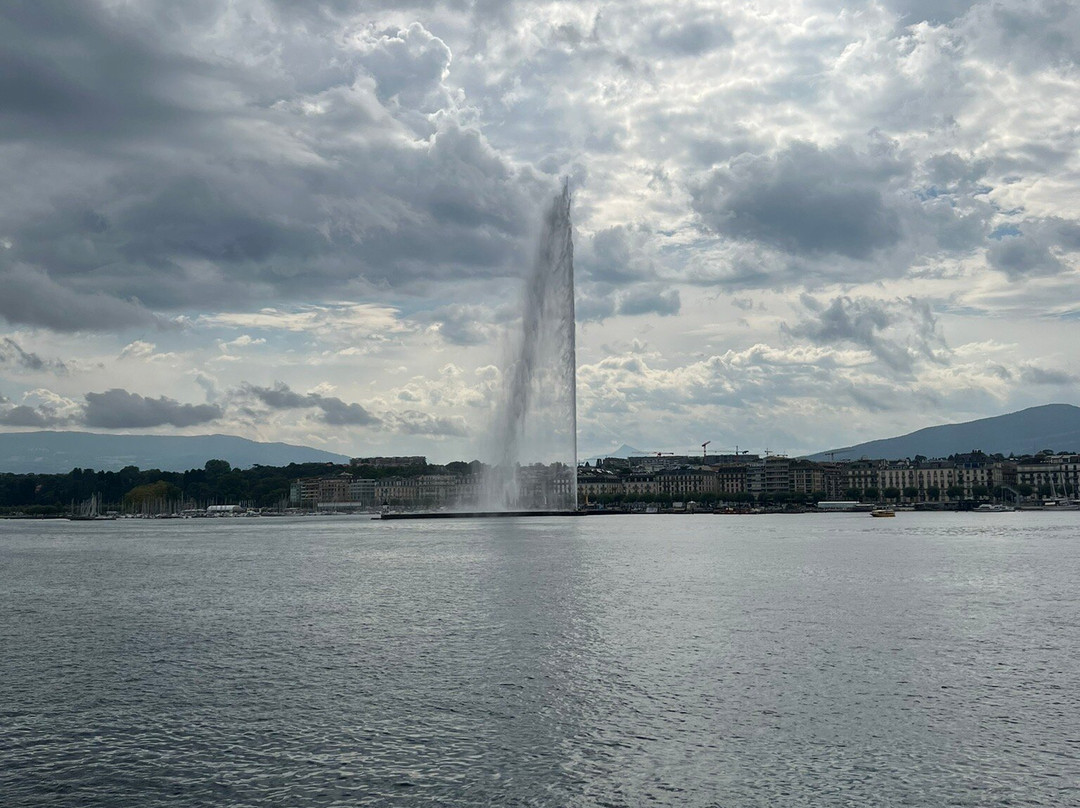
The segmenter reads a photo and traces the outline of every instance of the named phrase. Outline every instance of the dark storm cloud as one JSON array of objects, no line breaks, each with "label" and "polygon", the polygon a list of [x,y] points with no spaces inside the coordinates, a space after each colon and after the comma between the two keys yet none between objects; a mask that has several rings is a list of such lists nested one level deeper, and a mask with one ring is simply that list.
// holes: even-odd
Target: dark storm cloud
[{"label": "dark storm cloud", "polygon": [[[362,10],[356,4],[280,4],[241,27],[220,3],[113,5],[89,0],[75,4],[15,3],[0,8],[0,146],[19,147],[19,160],[3,163],[3,177],[33,197],[0,199],[0,228],[7,250],[0,272],[18,293],[0,303],[0,314],[10,321],[66,330],[113,329],[158,323],[149,310],[212,309],[308,293],[314,284],[323,296],[338,294],[358,281],[397,288],[467,277],[514,276],[539,200],[549,194],[548,179],[515,167],[458,118],[454,100],[440,82],[452,55],[444,43],[419,25],[343,36],[338,14]],[[59,154],[76,170],[51,171]],[[263,47],[271,29],[275,44],[272,54]]]},{"label": "dark storm cloud", "polygon": [[834,254],[856,259],[868,259],[876,250],[896,244],[902,236],[901,217],[885,193],[889,183],[906,173],[910,168],[888,151],[860,153],[844,145],[826,150],[802,141],[772,156],[742,155],[725,167],[716,168],[691,189],[693,208],[714,232],[739,240],[759,242],[792,253],[815,255]]},{"label": "dark storm cloud", "polygon": [[283,383],[279,382],[272,387],[261,387],[249,384],[242,385],[240,389],[242,393],[255,398],[271,409],[280,410],[315,408],[321,410],[321,419],[326,423],[335,425],[364,426],[377,425],[381,420],[359,404],[343,402],[340,398],[323,396],[315,393],[303,394],[296,393]]},{"label": "dark storm cloud", "polygon": [[894,371],[909,373],[919,358],[941,363],[944,342],[938,332],[937,321],[927,303],[912,298],[888,301],[842,296],[834,298],[826,307],[808,295],[802,295],[801,302],[810,312],[810,316],[793,326],[782,324],[782,330],[789,336],[806,339],[816,345],[851,344],[866,350]]},{"label": "dark storm cloud", "polygon": [[55,3],[16,2],[5,4],[0,12],[0,132],[6,140],[51,140],[84,143],[89,139],[123,137],[175,124],[184,118],[182,107],[168,97],[176,92],[185,74],[198,67],[183,59],[160,51],[144,31],[137,31],[122,14],[111,14],[95,2]]},{"label": "dark storm cloud", "polygon": [[58,331],[112,331],[132,327],[172,327],[168,321],[152,313],[137,301],[115,297],[89,290],[85,292],[59,284],[43,271],[24,265],[6,266],[0,259],[0,284],[5,292],[0,296],[0,315],[10,323],[45,327]]},{"label": "dark storm cloud", "polygon": [[167,424],[179,427],[185,427],[205,423],[220,418],[223,413],[219,406],[208,404],[199,405],[185,404],[163,396],[155,399],[128,392],[124,389],[114,388],[102,393],[85,393],[86,404],[83,419],[86,426],[114,429],[155,427]]}]

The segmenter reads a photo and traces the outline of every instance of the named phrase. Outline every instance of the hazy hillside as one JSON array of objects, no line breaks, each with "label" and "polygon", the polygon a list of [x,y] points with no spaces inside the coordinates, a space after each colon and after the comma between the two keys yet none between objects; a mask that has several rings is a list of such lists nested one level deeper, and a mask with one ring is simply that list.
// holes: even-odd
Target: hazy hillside
[{"label": "hazy hillside", "polygon": [[941,457],[978,449],[988,453],[1015,454],[1029,454],[1045,449],[1080,452],[1080,407],[1067,404],[1048,404],[1009,414],[963,423],[930,427],[902,436],[878,440],[812,455],[809,459],[821,461],[830,459],[845,460],[862,458],[902,459],[916,456]]},{"label": "hazy hillside", "polygon": [[182,436],[114,435],[77,432],[42,431],[21,433],[0,433],[0,472],[27,473],[63,473],[75,468],[89,468],[97,470],[117,470],[130,465],[145,469],[180,471],[202,467],[208,459],[222,459],[237,467],[249,467],[256,464],[275,466],[307,462],[347,463],[349,457],[312,448],[281,443],[262,443],[228,435]]}]

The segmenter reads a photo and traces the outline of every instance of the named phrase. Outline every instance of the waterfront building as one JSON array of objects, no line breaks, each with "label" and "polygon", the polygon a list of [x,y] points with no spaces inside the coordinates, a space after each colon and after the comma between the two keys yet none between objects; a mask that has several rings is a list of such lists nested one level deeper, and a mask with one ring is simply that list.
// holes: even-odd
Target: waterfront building
[{"label": "waterfront building", "polygon": [[747,492],[747,463],[726,463],[713,467],[713,471],[716,476],[715,486],[720,498],[724,500],[724,495],[741,494]]},{"label": "waterfront building", "polygon": [[655,489],[657,494],[682,501],[699,499],[706,495],[710,498],[714,497],[718,492],[716,473],[705,467],[682,467],[684,468],[666,469],[655,474]]},{"label": "waterfront building", "polygon": [[290,505],[302,507],[337,506],[368,507],[375,504],[375,480],[354,477],[346,472],[329,477],[313,477],[294,480],[290,486]]},{"label": "waterfront building", "polygon": [[590,469],[580,468],[578,472],[578,502],[584,504],[589,502],[604,501],[621,498],[624,492],[624,480],[622,476],[610,468],[600,468]]},{"label": "waterfront building", "polygon": [[806,494],[824,494],[827,499],[836,501],[844,492],[844,477],[842,464],[834,463],[819,463],[804,459],[791,460],[789,467],[790,487],[791,492]]},{"label": "waterfront building", "polygon": [[785,456],[779,455],[772,455],[747,465],[747,490],[759,498],[792,492],[791,483],[791,460]]},{"label": "waterfront building", "polygon": [[1074,454],[1048,455],[1044,454],[1018,464],[1016,468],[1016,485],[1026,484],[1043,497],[1066,499],[1080,499],[1080,455]]}]

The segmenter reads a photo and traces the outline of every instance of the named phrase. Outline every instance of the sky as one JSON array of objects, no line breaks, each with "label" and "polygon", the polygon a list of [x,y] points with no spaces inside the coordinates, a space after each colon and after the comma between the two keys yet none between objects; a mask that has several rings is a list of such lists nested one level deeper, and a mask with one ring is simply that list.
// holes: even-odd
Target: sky
[{"label": "sky", "polygon": [[308,445],[350,455],[423,454],[438,462],[478,457],[498,400],[543,210],[569,177],[575,233],[579,454],[601,454],[626,443],[645,451],[750,449],[795,455],[1080,397],[1080,5],[1057,0],[818,2],[615,2],[264,0],[85,0],[51,3],[15,0],[0,9],[0,428],[159,434],[225,434]]}]

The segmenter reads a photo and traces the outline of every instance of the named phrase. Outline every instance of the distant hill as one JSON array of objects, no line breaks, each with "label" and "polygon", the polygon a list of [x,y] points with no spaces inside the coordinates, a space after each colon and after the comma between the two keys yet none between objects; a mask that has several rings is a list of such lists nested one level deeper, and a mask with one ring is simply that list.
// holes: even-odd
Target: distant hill
[{"label": "distant hill", "polygon": [[1014,413],[962,423],[928,427],[906,435],[873,441],[808,456],[815,461],[858,459],[862,457],[896,460],[922,455],[932,459],[979,449],[989,454],[1030,454],[1045,449],[1080,452],[1080,407],[1067,404],[1050,404],[1030,408]]},{"label": "distant hill", "polygon": [[0,433],[0,472],[25,473],[65,473],[77,467],[98,470],[118,470],[129,465],[166,471],[183,471],[204,466],[208,459],[221,459],[240,469],[256,465],[283,466],[291,463],[320,462],[349,463],[347,456],[306,447],[279,443],[262,443],[234,436],[220,435],[188,436],[120,435],[77,432],[40,431],[17,433]]}]

